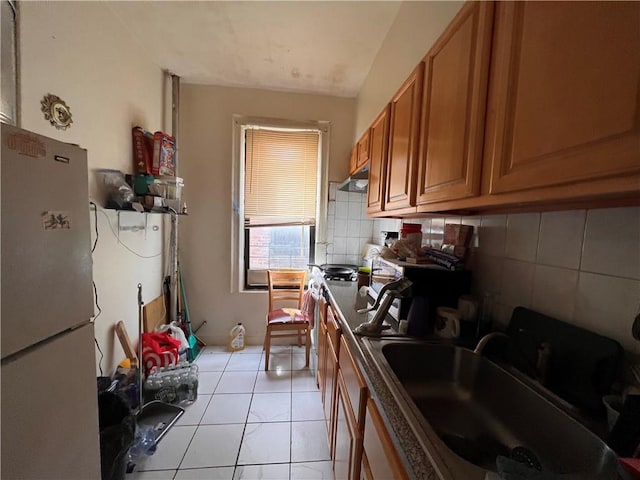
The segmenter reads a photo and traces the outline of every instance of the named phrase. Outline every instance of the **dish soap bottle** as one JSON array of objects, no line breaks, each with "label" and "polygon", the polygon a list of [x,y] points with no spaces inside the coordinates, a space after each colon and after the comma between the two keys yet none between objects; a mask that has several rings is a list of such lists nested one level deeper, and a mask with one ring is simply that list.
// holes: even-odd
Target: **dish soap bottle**
[{"label": "dish soap bottle", "polygon": [[228,347],[228,351],[236,351],[244,349],[244,343],[245,327],[241,324],[243,323],[239,323],[231,329],[229,336]]}]

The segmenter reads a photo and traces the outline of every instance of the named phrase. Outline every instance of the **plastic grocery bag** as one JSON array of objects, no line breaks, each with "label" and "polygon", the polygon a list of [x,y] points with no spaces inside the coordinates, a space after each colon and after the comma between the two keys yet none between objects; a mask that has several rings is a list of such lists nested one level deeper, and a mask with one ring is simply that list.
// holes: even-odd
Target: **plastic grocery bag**
[{"label": "plastic grocery bag", "polygon": [[142,336],[142,361],[147,375],[153,367],[161,367],[171,365],[176,365],[179,361],[179,353],[181,342],[173,337],[167,332],[161,332],[157,333],[143,333]]},{"label": "plastic grocery bag", "polygon": [[166,324],[159,327],[158,332],[165,332],[169,333],[172,337],[180,342],[179,353],[179,361],[186,361],[187,352],[190,346],[188,341],[183,330],[179,327],[178,327],[176,322],[171,322],[171,324],[166,325]]}]

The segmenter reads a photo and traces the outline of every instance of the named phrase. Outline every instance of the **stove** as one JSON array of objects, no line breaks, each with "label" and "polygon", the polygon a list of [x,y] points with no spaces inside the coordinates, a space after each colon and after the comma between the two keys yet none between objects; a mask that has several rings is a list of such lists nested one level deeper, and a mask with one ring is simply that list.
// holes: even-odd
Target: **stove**
[{"label": "stove", "polygon": [[352,273],[338,274],[334,274],[324,273],[323,276],[325,280],[344,281],[349,281],[353,282],[357,281],[357,273],[353,272]]}]

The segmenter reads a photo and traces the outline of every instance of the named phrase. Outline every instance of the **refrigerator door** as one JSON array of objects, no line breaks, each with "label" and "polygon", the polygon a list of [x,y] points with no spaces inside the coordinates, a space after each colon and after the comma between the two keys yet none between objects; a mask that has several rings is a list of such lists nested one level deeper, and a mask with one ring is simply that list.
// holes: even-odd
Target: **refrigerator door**
[{"label": "refrigerator door", "polygon": [[60,335],[2,363],[1,374],[2,395],[1,400],[1,454],[2,478],[13,479],[99,479],[101,475],[96,377],[95,372],[94,333],[93,324],[88,324],[77,329]]},{"label": "refrigerator door", "polygon": [[60,332],[89,321],[93,313],[91,242],[88,197],[87,155],[85,150],[7,125],[2,123],[1,178],[1,305],[2,327],[1,349],[3,358]]}]

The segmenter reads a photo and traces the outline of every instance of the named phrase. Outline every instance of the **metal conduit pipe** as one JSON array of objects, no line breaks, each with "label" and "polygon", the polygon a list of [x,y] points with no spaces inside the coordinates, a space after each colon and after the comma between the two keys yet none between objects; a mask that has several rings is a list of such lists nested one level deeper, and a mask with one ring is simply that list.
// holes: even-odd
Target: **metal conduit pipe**
[{"label": "metal conduit pipe", "polygon": [[[170,321],[177,321],[178,297],[178,225],[178,212],[171,212],[171,219],[170,246],[170,264],[171,268],[170,289]],[[172,90],[172,136],[174,137],[176,146],[174,156],[175,176],[178,176],[179,162],[179,118],[180,96],[180,77],[170,72],[166,72],[171,76]]]}]

